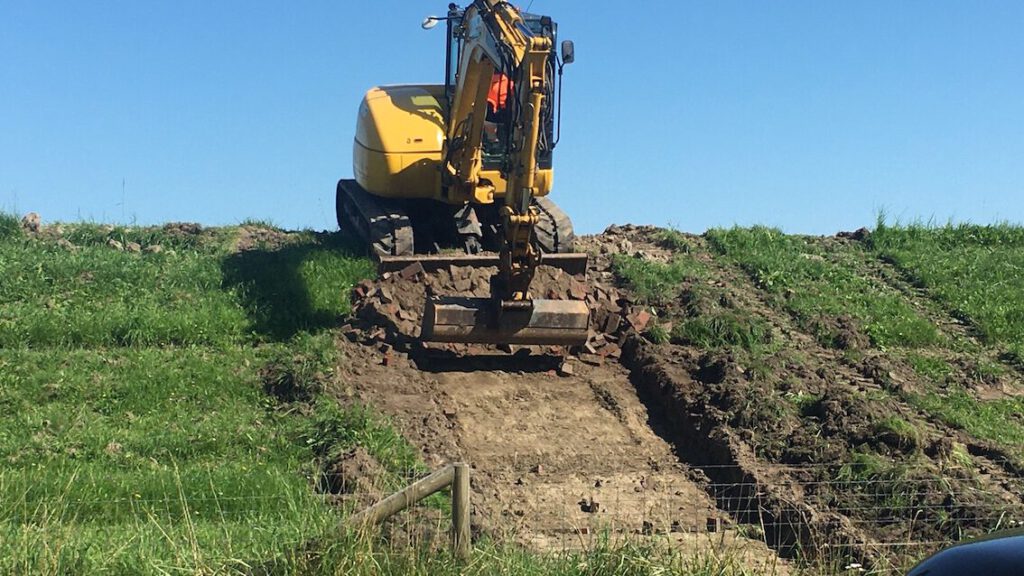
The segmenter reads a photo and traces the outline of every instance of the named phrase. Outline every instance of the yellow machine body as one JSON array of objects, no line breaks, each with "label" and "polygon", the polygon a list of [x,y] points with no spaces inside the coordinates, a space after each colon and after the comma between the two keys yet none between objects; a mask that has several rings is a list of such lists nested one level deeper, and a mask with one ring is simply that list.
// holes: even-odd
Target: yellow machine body
[{"label": "yellow machine body", "polygon": [[[354,178],[364,190],[376,196],[402,199],[425,198],[453,204],[474,203],[487,205],[503,198],[508,184],[497,169],[482,168],[479,176],[493,185],[494,192],[480,197],[463,197],[449,190],[447,196],[442,188],[440,167],[445,136],[447,132],[444,85],[398,85],[373,88],[367,92],[359,108],[353,152]],[[545,196],[550,192],[553,182],[553,169],[538,169],[533,196]]]}]

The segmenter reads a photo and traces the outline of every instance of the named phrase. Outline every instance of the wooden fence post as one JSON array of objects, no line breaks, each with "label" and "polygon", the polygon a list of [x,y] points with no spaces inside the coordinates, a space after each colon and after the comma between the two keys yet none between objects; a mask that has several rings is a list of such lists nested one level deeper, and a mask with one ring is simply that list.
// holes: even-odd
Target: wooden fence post
[{"label": "wooden fence post", "polygon": [[468,463],[457,463],[445,467],[410,485],[368,508],[349,517],[346,522],[348,526],[360,529],[376,524],[450,485],[452,486],[452,553],[459,560],[469,560],[471,551],[470,508],[470,475]]},{"label": "wooden fence post", "polygon": [[452,487],[452,547],[454,556],[460,560],[468,560],[471,551],[470,508],[470,475],[469,466],[465,463],[455,463],[454,468],[454,477]]},{"label": "wooden fence post", "polygon": [[348,520],[349,525],[360,527],[376,524],[438,491],[452,483],[455,477],[455,470],[453,466],[449,465],[414,483],[365,510],[351,516]]}]

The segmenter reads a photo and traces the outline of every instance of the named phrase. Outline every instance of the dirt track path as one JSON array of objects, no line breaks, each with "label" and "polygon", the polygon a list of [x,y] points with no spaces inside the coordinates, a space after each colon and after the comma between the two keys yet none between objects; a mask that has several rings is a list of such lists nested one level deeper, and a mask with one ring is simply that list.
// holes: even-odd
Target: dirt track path
[{"label": "dirt track path", "polygon": [[449,361],[421,370],[407,360],[385,367],[380,349],[342,340],[344,359],[337,379],[349,388],[336,393],[371,405],[393,418],[403,435],[419,449],[431,467],[462,459],[472,465],[473,527],[500,539],[510,539],[540,549],[574,549],[595,543],[604,533],[616,538],[659,538],[696,550],[728,548],[759,564],[778,565],[779,559],[761,542],[738,538],[732,530],[714,534],[707,533],[709,519],[725,519],[700,483],[702,477],[682,464],[671,445],[655,433],[625,369],[616,362],[595,366],[580,364],[571,378],[555,375],[556,358],[544,355],[524,356],[500,355]]}]

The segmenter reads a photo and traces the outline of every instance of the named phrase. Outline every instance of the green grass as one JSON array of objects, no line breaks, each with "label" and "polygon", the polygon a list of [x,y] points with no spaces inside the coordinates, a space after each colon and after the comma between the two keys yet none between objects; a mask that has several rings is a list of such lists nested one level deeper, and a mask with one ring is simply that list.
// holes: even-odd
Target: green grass
[{"label": "green grass", "polygon": [[807,328],[815,332],[823,343],[831,344],[836,336],[829,327],[833,321],[841,317],[852,318],[875,347],[882,348],[896,346],[914,348],[937,344],[940,336],[934,325],[914,311],[898,293],[869,278],[859,275],[852,263],[831,261],[825,248],[813,239],[785,234],[776,229],[761,227],[743,228],[736,227],[729,229],[712,229],[705,234],[713,248],[736,263],[747,272],[758,286],[772,295]]},{"label": "green grass", "polygon": [[911,402],[919,408],[935,414],[951,425],[961,428],[974,437],[998,443],[1005,447],[1017,458],[1024,457],[1024,423],[1021,415],[1024,414],[1024,399],[1015,398],[1011,399],[981,401],[964,389],[955,389],[947,393],[940,394],[933,392],[912,397]]},{"label": "green grass", "polygon": [[953,375],[953,369],[947,361],[941,358],[912,352],[906,355],[906,359],[917,374],[930,380],[937,383],[943,383]]},{"label": "green grass", "polygon": [[674,326],[671,332],[671,341],[678,343],[692,345],[707,349],[712,349],[736,346],[748,351],[758,352],[771,342],[771,332],[765,321],[761,319],[730,310],[731,311],[719,311],[710,315],[684,319]]},{"label": "green grass", "polygon": [[669,263],[663,263],[639,257],[623,255],[616,255],[613,260],[613,270],[616,275],[641,303],[652,305],[662,305],[677,296],[684,281],[699,279],[704,274],[701,265],[693,259],[683,256],[678,256]]},{"label": "green grass", "polygon": [[[1008,363],[1020,367],[1024,342],[1024,228],[1007,224],[983,226],[968,224],[937,226],[920,223],[888,225],[883,214],[868,239],[869,249],[877,256],[892,263],[950,313],[971,323],[985,346],[995,348]],[[1024,455],[1020,448],[1024,435],[1024,424],[1019,415],[1024,412],[1024,404],[1018,400],[979,400],[965,389],[955,386],[948,391],[938,388],[909,397],[912,403],[954,426],[961,428],[974,436],[1001,444],[1018,457]],[[944,360],[927,355],[911,355],[907,359],[917,373],[940,385],[948,385],[954,369]],[[1009,369],[1006,365],[981,358],[973,366],[970,377],[985,381],[1005,375]]]},{"label": "green grass", "polygon": [[18,236],[22,234],[20,221],[17,217],[6,213],[0,212],[0,240],[4,240]]},{"label": "green grass", "polygon": [[[232,253],[233,229],[199,229],[194,227],[120,228],[92,224],[64,225],[60,235],[74,245],[61,247],[54,238],[22,236],[17,219],[0,217],[0,408],[6,416],[0,421],[0,573],[138,574],[248,571],[248,566],[283,562],[296,565],[287,555],[332,531],[340,515],[313,490],[326,410],[316,403],[310,418],[267,393],[266,376],[287,358],[294,381],[318,394],[338,359],[329,330],[348,310],[347,290],[370,270],[370,263],[333,238],[302,234],[292,246]],[[396,435],[388,436],[366,418],[349,417],[344,423],[355,442],[388,437],[369,446],[387,458],[400,449]],[[163,248],[159,253],[131,253],[106,246],[110,239]],[[271,310],[261,299],[271,293],[281,297]]]},{"label": "green grass", "polygon": [[660,229],[654,233],[654,240],[659,246],[681,253],[689,253],[692,249],[691,242],[687,239],[685,235],[674,229],[669,228],[665,229]]},{"label": "green grass", "polygon": [[970,320],[986,343],[1004,347],[1019,359],[1024,342],[1024,228],[1007,224],[984,226],[965,224],[936,227],[922,224],[888,225],[882,216],[869,238],[870,248],[877,254],[891,261],[955,314]]},{"label": "green grass", "polygon": [[[671,342],[711,349],[738,347],[756,353],[771,341],[770,329],[765,321],[722,306],[723,297],[720,290],[707,288],[697,283],[708,275],[703,264],[688,256],[679,254],[666,263],[633,256],[617,255],[613,260],[613,271],[624,285],[644,304],[659,308],[659,315],[672,326],[656,324],[647,329],[646,336],[655,343]],[[689,241],[680,233],[670,230],[662,230],[657,236],[659,242],[689,253]]]}]

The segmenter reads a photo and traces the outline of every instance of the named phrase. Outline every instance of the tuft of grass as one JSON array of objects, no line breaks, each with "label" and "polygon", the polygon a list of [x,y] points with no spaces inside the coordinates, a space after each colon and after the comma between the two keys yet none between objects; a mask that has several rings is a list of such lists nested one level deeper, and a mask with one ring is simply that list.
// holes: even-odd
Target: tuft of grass
[{"label": "tuft of grass", "polygon": [[921,434],[919,430],[908,421],[897,416],[887,416],[876,421],[873,425],[873,430],[876,436],[884,439],[887,444],[898,446],[902,448],[915,449],[919,449],[921,442]]},{"label": "tuft of grass", "polygon": [[671,335],[664,325],[656,323],[645,331],[645,336],[652,342],[656,344],[665,344],[670,342]]},{"label": "tuft of grass", "polygon": [[943,383],[952,376],[953,372],[952,366],[944,359],[917,353],[911,353],[907,355],[907,360],[916,373],[936,383]]},{"label": "tuft of grass", "polygon": [[20,221],[16,216],[0,211],[0,241],[21,236],[22,232]]},{"label": "tuft of grass", "polygon": [[[776,296],[782,305],[808,328],[814,329],[815,319],[826,317],[837,318],[847,315],[855,319],[875,347],[899,346],[915,348],[939,343],[939,334],[934,325],[914,311],[898,293],[870,279],[857,274],[854,267],[832,262],[826,250],[812,239],[787,235],[776,229],[757,226],[750,228],[713,229],[705,233],[712,247],[738,264],[760,288]],[[829,340],[832,335],[818,333],[823,340]]]},{"label": "tuft of grass", "polygon": [[673,327],[671,338],[673,342],[712,349],[737,346],[747,351],[758,352],[771,342],[771,331],[764,319],[728,310],[686,319]]},{"label": "tuft of grass", "polygon": [[662,305],[677,295],[684,281],[698,279],[703,276],[703,269],[695,260],[684,257],[677,257],[667,264],[633,256],[616,255],[613,260],[613,271],[617,276],[637,297],[641,303],[652,305]]},{"label": "tuft of grass", "polygon": [[690,241],[680,232],[670,227],[665,229],[660,229],[654,233],[654,242],[660,246],[679,253],[689,253],[692,248]]}]

